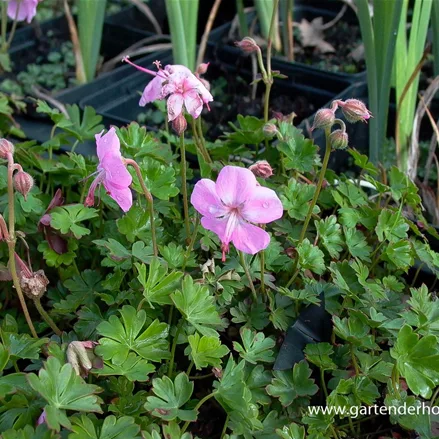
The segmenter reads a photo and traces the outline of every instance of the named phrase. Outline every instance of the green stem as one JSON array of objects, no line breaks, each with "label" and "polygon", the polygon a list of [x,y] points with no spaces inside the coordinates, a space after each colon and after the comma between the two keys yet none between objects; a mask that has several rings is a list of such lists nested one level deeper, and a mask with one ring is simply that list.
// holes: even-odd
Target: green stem
[{"label": "green stem", "polygon": [[328,399],[328,392],[325,381],[324,373],[324,369],[320,369],[320,373],[321,383],[325,396],[326,399]]},{"label": "green stem", "polygon": [[245,261],[245,257],[243,252],[239,251],[241,264],[245,272],[247,278],[249,282],[249,286],[252,292],[252,293],[255,303],[257,303],[257,296],[251,276],[250,272]]},{"label": "green stem", "polygon": [[[211,393],[210,393],[200,400],[194,408],[194,411],[197,412],[204,403],[211,398],[215,396],[216,392],[215,391]],[[191,421],[187,421],[183,426],[181,432],[182,436],[186,431]]]},{"label": "green stem", "polygon": [[348,416],[348,420],[351,431],[353,435],[354,438],[356,434],[352,419],[350,416]]},{"label": "green stem", "polygon": [[12,42],[13,38],[14,37],[18,22],[18,16],[20,11],[21,3],[22,2],[18,2],[15,16],[11,30],[9,34],[9,37],[7,43],[7,49],[9,48]]},{"label": "green stem", "polygon": [[62,333],[62,332],[58,327],[53,320],[49,315],[44,309],[40,301],[40,298],[37,298],[33,299],[36,309],[37,309],[41,316],[45,321],[51,328],[55,333],[57,336],[61,337]]},{"label": "green stem", "polygon": [[180,146],[181,164],[180,168],[181,172],[181,185],[183,201],[184,223],[185,226],[186,238],[189,238],[190,234],[189,214],[188,203],[187,185],[186,166],[186,155],[184,137],[184,133],[180,133]]},{"label": "green stem", "polygon": [[355,354],[353,345],[351,343],[350,345],[350,349],[352,364],[354,368],[356,376],[358,376],[360,375],[360,371]]},{"label": "green stem", "polygon": [[223,439],[227,431],[229,419],[229,414],[227,414],[226,419],[224,423],[224,426],[221,434],[220,439]]},{"label": "green stem", "polygon": [[154,256],[158,256],[158,250],[156,238],[156,234],[154,216],[154,211],[153,198],[151,194],[147,188],[144,182],[139,165],[134,160],[130,159],[125,159],[125,163],[132,166],[134,168],[149,208],[150,219],[151,233],[151,240],[152,240]]},{"label": "green stem", "polygon": [[79,142],[79,140],[76,140],[73,145],[71,149],[71,153],[74,153],[77,146]]},{"label": "green stem", "polygon": [[146,299],[144,298],[142,298],[137,307],[137,312],[138,312],[142,309],[143,305],[146,301]]},{"label": "green stem", "polygon": [[194,361],[192,360],[190,363],[186,372],[186,374],[189,378],[190,374],[190,373],[194,365]]},{"label": "green stem", "polygon": [[175,335],[173,341],[171,349],[171,357],[169,362],[168,373],[168,377],[172,379],[174,365],[175,357],[175,353],[179,335],[180,335],[182,329],[183,323],[183,319],[181,319],[177,327]]},{"label": "green stem", "polygon": [[326,147],[321,172],[320,170],[319,178],[315,192],[311,203],[309,207],[308,211],[299,239],[298,246],[301,244],[306,234],[307,230],[314,208],[316,204],[321,191],[329,160],[331,152],[330,135],[330,128],[325,128],[326,143]]},{"label": "green stem", "polygon": [[184,271],[188,262],[191,253],[198,233],[198,227],[200,223],[200,220],[198,216],[197,217],[194,225],[194,229],[187,249],[182,267],[182,271]]},{"label": "green stem", "polygon": [[[330,135],[331,129],[326,127],[325,131],[326,143],[326,148],[321,170],[320,169],[319,177],[315,192],[312,200],[309,206],[308,212],[303,225],[296,247],[299,247],[304,240],[311,217],[321,191],[324,179],[328,165],[331,152]],[[293,268],[293,275],[286,285],[286,289],[291,285],[299,273],[297,270],[298,262],[298,257],[296,257],[295,262]]]},{"label": "green stem", "polygon": [[2,38],[1,51],[6,54],[8,49],[6,34],[7,34],[7,2],[3,1],[1,3],[1,36]]},{"label": "green stem", "polygon": [[204,138],[202,126],[202,122],[201,117],[196,118],[196,123],[198,126],[198,134],[202,151],[203,155],[205,159],[208,163],[212,163],[212,160],[208,151],[206,147],[206,143]]},{"label": "green stem", "polygon": [[236,0],[237,13],[238,17],[239,25],[239,34],[241,39],[249,35],[249,31],[247,22],[247,18],[245,14],[244,9],[243,0]]},{"label": "green stem", "polygon": [[435,390],[435,391],[431,399],[430,400],[430,406],[435,406],[435,402],[438,396],[439,392],[439,388],[438,386]]},{"label": "green stem", "polygon": [[199,380],[208,378],[214,376],[213,372],[208,374],[202,375],[189,376],[189,379],[192,380]]},{"label": "green stem", "polygon": [[[38,335],[35,329],[27,307],[18,276],[16,267],[15,254],[16,237],[15,234],[15,204],[13,180],[14,164],[14,159],[12,154],[8,154],[8,174],[7,178],[8,184],[8,209],[9,213],[8,220],[8,226],[9,226],[7,242],[9,255],[9,268],[13,282],[13,284],[16,290],[24,315],[33,337],[38,338]],[[4,2],[2,2],[2,8]]]},{"label": "green stem", "polygon": [[332,435],[334,439],[339,439],[339,438],[335,429],[333,425],[329,425]]},{"label": "green stem", "polygon": [[265,271],[265,254],[264,250],[262,250],[259,252],[260,264],[260,268],[261,274],[260,278],[261,286],[261,291],[264,295],[265,291],[265,281],[264,277]]},{"label": "green stem", "polygon": [[415,287],[414,286],[416,282],[420,272],[424,264],[425,263],[421,263],[418,268],[413,278],[411,285],[411,287]]},{"label": "green stem", "polygon": [[198,132],[197,128],[197,124],[195,119],[192,119],[192,131],[196,147],[204,159],[206,163],[212,163],[212,160],[201,139]]}]

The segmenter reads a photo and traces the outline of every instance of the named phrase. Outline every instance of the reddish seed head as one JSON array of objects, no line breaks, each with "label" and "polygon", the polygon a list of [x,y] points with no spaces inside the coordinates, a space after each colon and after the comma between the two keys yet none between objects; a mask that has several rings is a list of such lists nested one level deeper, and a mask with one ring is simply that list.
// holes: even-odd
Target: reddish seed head
[{"label": "reddish seed head", "polygon": [[187,122],[183,113],[179,113],[181,114],[175,118],[172,122],[172,126],[173,128],[179,136],[184,133],[187,128]]},{"label": "reddish seed head", "polygon": [[273,170],[269,163],[265,160],[261,160],[250,166],[249,168],[253,173],[256,177],[260,177],[261,178],[266,179],[272,176],[273,174]]},{"label": "reddish seed head", "polygon": [[2,138],[1,140],[0,138],[0,158],[5,159],[7,159],[9,154],[14,154],[14,146],[11,142],[6,139]]},{"label": "reddish seed head", "polygon": [[344,115],[348,122],[353,123],[360,121],[365,122],[371,118],[371,112],[367,108],[365,104],[361,101],[356,99],[349,99],[345,101],[339,101],[338,103],[341,108]]},{"label": "reddish seed head", "polygon": [[334,124],[335,118],[335,114],[333,110],[331,109],[325,108],[321,108],[323,109],[318,110],[315,116],[313,125],[311,129],[313,130],[316,129],[321,129],[330,128]]},{"label": "reddish seed head", "polygon": [[330,143],[332,148],[335,149],[345,149],[348,145],[348,136],[346,132],[344,130],[338,129],[339,130],[334,130],[330,135]]},{"label": "reddish seed head", "polygon": [[261,50],[260,49],[256,42],[253,38],[247,37],[246,37],[239,41],[235,42],[235,45],[241,49],[244,53],[252,53],[256,51]]},{"label": "reddish seed head", "polygon": [[14,186],[17,191],[23,195],[25,199],[33,186],[34,182],[34,181],[31,175],[23,171],[20,171],[15,174],[14,175]]}]

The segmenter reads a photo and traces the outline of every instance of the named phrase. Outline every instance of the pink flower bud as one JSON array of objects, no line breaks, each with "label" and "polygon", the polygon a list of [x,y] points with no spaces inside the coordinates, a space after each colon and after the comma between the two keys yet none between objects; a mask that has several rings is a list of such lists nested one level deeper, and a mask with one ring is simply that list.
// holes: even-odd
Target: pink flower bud
[{"label": "pink flower bud", "polygon": [[345,149],[348,145],[348,136],[347,134],[344,130],[338,129],[332,132],[329,137],[331,146],[334,149]]},{"label": "pink flower bud", "polygon": [[266,123],[263,128],[263,132],[264,134],[267,138],[271,138],[275,136],[277,134],[278,130],[276,126],[272,123]]},{"label": "pink flower bud", "polygon": [[172,126],[173,128],[179,136],[184,133],[187,127],[187,122],[182,111],[172,122]]},{"label": "pink flower bud", "polygon": [[5,159],[7,159],[9,154],[14,154],[14,145],[9,141],[3,138],[1,139],[0,140],[0,158]]},{"label": "pink flower bud", "polygon": [[259,161],[249,167],[250,171],[252,171],[255,176],[261,178],[266,179],[273,175],[273,171],[270,165],[267,161],[263,160]]},{"label": "pink flower bud", "polygon": [[253,38],[247,37],[246,37],[239,41],[235,42],[235,45],[241,49],[244,53],[252,53],[256,51],[261,50],[260,49],[256,42]]},{"label": "pink flower bud", "polygon": [[210,87],[210,82],[203,78],[199,78],[200,81],[209,92],[210,92],[211,86]]},{"label": "pink flower bud", "polygon": [[367,108],[365,104],[359,100],[355,99],[349,99],[345,101],[338,101],[338,103],[341,108],[344,115],[348,122],[353,123],[360,121],[365,122],[371,117],[371,112]]},{"label": "pink flower bud", "polygon": [[16,190],[24,196],[25,200],[27,196],[34,184],[34,181],[31,175],[23,171],[20,171],[14,174],[14,186]]},{"label": "pink flower bud", "polygon": [[199,75],[204,75],[207,71],[210,63],[201,63],[197,68],[196,73]]},{"label": "pink flower bud", "polygon": [[323,109],[318,110],[315,116],[313,125],[311,129],[313,130],[316,129],[321,129],[330,128],[334,124],[335,118],[335,114],[333,110],[331,109],[325,108],[321,108]]}]

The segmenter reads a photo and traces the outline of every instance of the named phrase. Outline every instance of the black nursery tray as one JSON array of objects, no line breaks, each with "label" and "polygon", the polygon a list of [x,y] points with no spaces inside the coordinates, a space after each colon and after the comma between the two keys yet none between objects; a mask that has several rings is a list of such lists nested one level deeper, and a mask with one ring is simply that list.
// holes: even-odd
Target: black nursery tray
[{"label": "black nursery tray", "polygon": [[[264,87],[261,82],[258,86],[258,93],[254,102],[243,92],[250,91],[253,78],[251,70],[251,59],[247,57],[231,57],[229,52],[221,50],[216,51],[211,48],[207,54],[205,60],[210,62],[209,69],[204,78],[211,83],[214,100],[210,105],[211,109],[204,117],[211,130],[207,137],[214,139],[222,133],[221,129],[227,126],[227,122],[236,119],[237,114],[253,115],[262,118],[262,99]],[[270,110],[280,111],[286,115],[294,111],[297,115],[296,124],[310,117],[313,113],[347,88],[350,82],[336,77],[327,77],[320,72],[311,72],[303,67],[280,61],[274,60],[272,69],[279,70],[289,79],[277,79],[272,89]],[[125,125],[136,119],[149,108],[155,108],[151,105],[143,108],[138,105],[140,95],[146,85],[152,78],[144,73],[136,71],[132,68],[132,74],[123,80],[113,83],[112,87],[117,93],[106,88],[80,101],[81,106],[89,105],[94,107],[98,113],[102,114],[107,122],[116,125]],[[228,95],[234,99],[225,105],[222,101],[224,97],[224,89],[219,92],[215,89],[221,81],[225,85]],[[172,63],[172,57],[161,58],[162,64]],[[154,68],[151,61],[150,68]],[[144,60],[143,65],[148,61]]]},{"label": "black nursery tray", "polygon": [[[324,24],[335,18],[344,3],[336,0],[328,2],[332,7],[324,8],[319,8],[321,2],[304,2],[294,8],[294,21],[299,22],[303,19],[310,21],[318,17],[323,17]],[[331,70],[318,65],[318,57],[312,55],[310,49],[307,53],[306,63],[304,57],[299,55],[294,64],[308,69],[313,72],[323,72],[330,77],[338,77],[352,83],[361,82],[366,80],[366,73],[364,65],[361,66],[361,71],[357,73],[353,73],[338,71],[334,68]],[[231,39],[230,33],[231,29],[231,22],[226,24],[215,29],[210,35],[209,42],[223,48],[235,56],[239,56],[241,50],[234,45],[234,41],[238,39],[236,35]],[[346,30],[349,30],[351,36],[356,34],[360,39],[360,31],[358,21],[354,13],[348,8],[344,16],[338,23],[346,23]],[[341,52],[347,52],[346,42],[346,38],[336,35],[332,35],[332,38],[336,40],[334,45],[336,50],[333,61],[334,67]],[[249,25],[250,27],[256,16],[254,13],[247,14]],[[288,62],[284,56],[273,56],[274,60]],[[343,60],[339,65],[345,65],[347,60]],[[332,55],[327,55],[327,58],[332,58]]]}]

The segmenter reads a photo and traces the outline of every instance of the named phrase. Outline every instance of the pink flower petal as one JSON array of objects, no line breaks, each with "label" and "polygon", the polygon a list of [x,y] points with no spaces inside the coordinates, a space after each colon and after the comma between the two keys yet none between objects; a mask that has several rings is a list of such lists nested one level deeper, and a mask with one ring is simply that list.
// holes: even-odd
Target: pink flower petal
[{"label": "pink flower petal", "polygon": [[238,207],[252,197],[256,187],[257,187],[257,182],[253,173],[249,170],[244,168],[233,166],[225,166],[219,173],[216,183],[216,192],[223,202],[225,204],[230,207]]},{"label": "pink flower petal", "polygon": [[104,182],[104,185],[107,190],[110,197],[114,199],[124,212],[125,212],[129,211],[132,205],[132,193],[130,189],[128,187],[123,189],[116,189],[111,187],[107,187]]},{"label": "pink flower petal", "polygon": [[184,103],[187,110],[190,115],[195,119],[199,117],[202,111],[203,107],[203,102],[198,93],[196,90],[190,90],[184,93]]},{"label": "pink flower petal", "polygon": [[120,154],[120,142],[117,135],[114,127],[111,127],[105,135],[102,135],[103,131],[100,133],[95,135],[96,142],[97,146],[97,154],[100,162],[103,162],[107,154],[115,155],[116,154]]},{"label": "pink flower petal", "polygon": [[264,249],[269,245],[270,241],[270,237],[268,233],[264,230],[258,227],[248,223],[240,222],[236,227],[232,235],[232,241],[235,247],[239,250],[247,254],[251,254],[253,255]]},{"label": "pink flower petal", "polygon": [[149,82],[145,88],[139,102],[139,106],[144,106],[148,103],[152,102],[158,99],[161,99],[162,85],[164,78],[160,77],[161,76],[157,76]]},{"label": "pink flower petal", "polygon": [[222,216],[227,212],[216,192],[216,184],[211,180],[207,179],[203,179],[198,181],[195,186],[191,196],[191,203],[198,212],[204,216],[211,217],[218,217]]},{"label": "pink flower petal", "polygon": [[246,201],[240,212],[243,218],[254,223],[268,223],[276,220],[282,217],[283,213],[283,207],[281,201],[273,190],[265,187],[257,187],[252,197]]},{"label": "pink flower petal", "polygon": [[[9,18],[14,21],[17,16],[17,21],[22,21],[26,20],[29,24],[33,18],[36,14],[37,4],[38,6],[38,0],[9,0],[8,5],[7,13]],[[17,13],[17,8],[18,10],[18,16]]]},{"label": "pink flower petal", "polygon": [[218,235],[219,238],[222,243],[228,244],[230,242],[225,240],[225,235],[227,223],[227,219],[221,218],[205,217],[201,217],[201,223],[204,228],[213,232]]},{"label": "pink flower petal", "polygon": [[168,116],[168,120],[171,121],[181,114],[184,100],[182,95],[178,93],[173,93],[175,94],[170,95],[167,102]]},{"label": "pink flower petal", "polygon": [[104,159],[99,165],[98,169],[105,169],[104,185],[108,182],[115,187],[122,188],[130,186],[132,182],[132,178],[130,174],[122,160],[121,156],[116,154],[107,154]]}]

